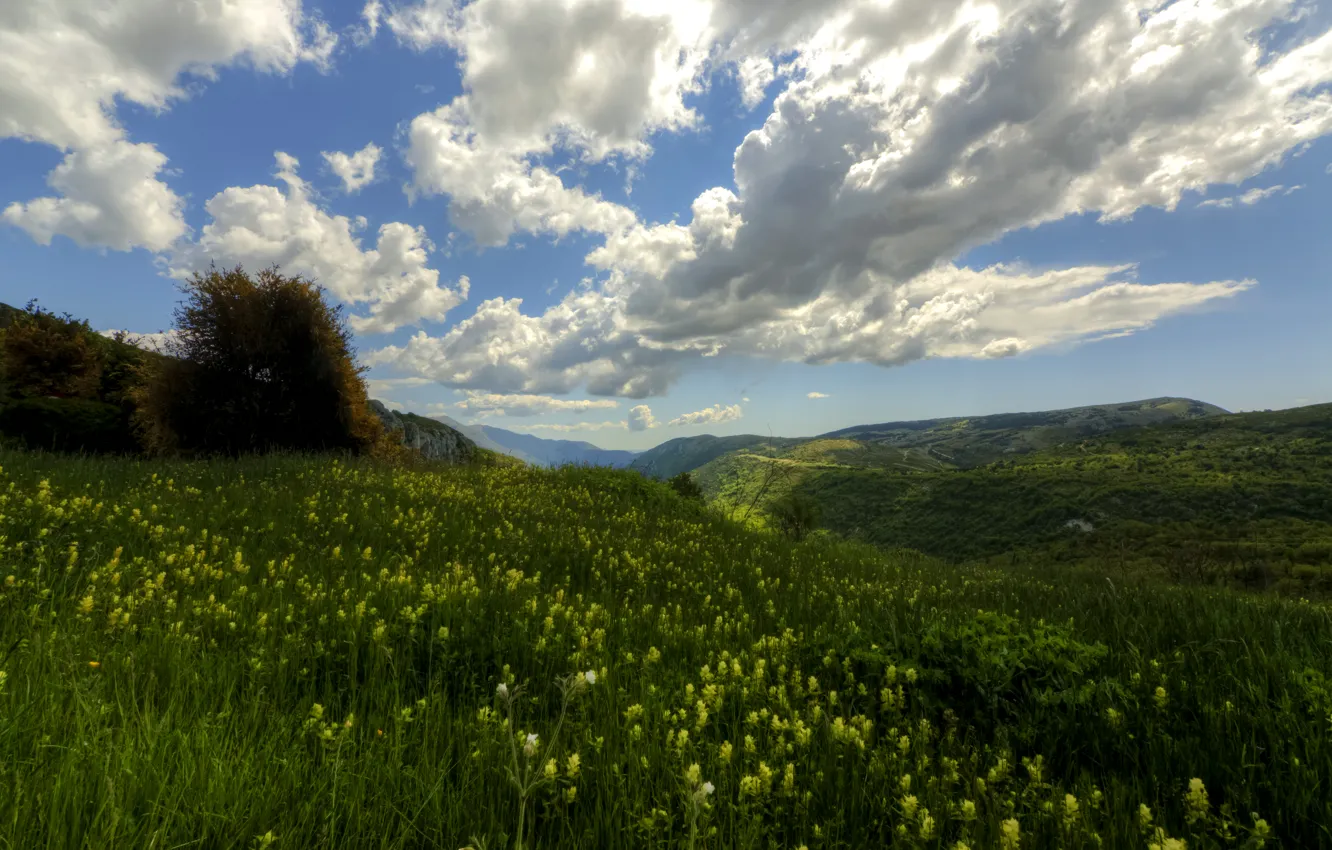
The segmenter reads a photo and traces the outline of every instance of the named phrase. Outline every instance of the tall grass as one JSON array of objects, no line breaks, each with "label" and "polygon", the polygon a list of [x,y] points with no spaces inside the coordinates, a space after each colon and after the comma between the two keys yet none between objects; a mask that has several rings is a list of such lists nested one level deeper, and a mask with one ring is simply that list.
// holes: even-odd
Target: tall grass
[{"label": "tall grass", "polygon": [[698,847],[729,848],[1002,847],[1199,847],[1332,845],[1332,618],[1322,605],[1033,569],[948,568],[916,554],[813,541],[799,546],[745,529],[631,473],[584,469],[468,468],[432,472],[301,457],[187,463],[67,458],[1,452],[0,485],[0,848],[143,848]]}]

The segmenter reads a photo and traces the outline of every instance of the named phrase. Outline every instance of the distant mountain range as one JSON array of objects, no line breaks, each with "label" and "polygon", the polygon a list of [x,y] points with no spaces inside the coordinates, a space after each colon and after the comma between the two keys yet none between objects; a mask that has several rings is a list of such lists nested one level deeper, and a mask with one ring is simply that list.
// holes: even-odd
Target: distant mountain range
[{"label": "distant mountain range", "polygon": [[1191,399],[1165,397],[1146,400],[1037,412],[894,422],[849,427],[811,438],[776,438],[748,435],[721,437],[710,435],[674,439],[639,454],[629,466],[651,476],[665,478],[700,468],[727,454],[763,446],[766,451],[792,451],[803,445],[817,452],[836,451],[839,462],[853,465],[916,469],[971,468],[1010,456],[1104,434],[1126,427],[1195,419],[1226,414],[1224,408]]},{"label": "distant mountain range", "polygon": [[463,424],[444,414],[431,417],[462,433],[482,448],[508,455],[536,466],[558,466],[566,464],[626,467],[637,456],[636,452],[603,449],[585,441],[556,440],[537,437],[491,426]]}]

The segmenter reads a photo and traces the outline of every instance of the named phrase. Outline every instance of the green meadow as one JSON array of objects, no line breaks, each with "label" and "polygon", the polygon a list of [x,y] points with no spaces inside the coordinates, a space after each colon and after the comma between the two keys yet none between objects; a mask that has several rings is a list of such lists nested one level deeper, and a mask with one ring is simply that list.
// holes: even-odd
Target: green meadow
[{"label": "green meadow", "polygon": [[407,468],[369,461],[283,455],[236,461],[97,459],[0,450],[0,848],[557,848],[1125,848],[1314,847],[1332,845],[1332,616],[1317,602],[1045,566],[951,566],[918,553],[817,538],[797,545],[727,518],[632,472],[499,466]]}]

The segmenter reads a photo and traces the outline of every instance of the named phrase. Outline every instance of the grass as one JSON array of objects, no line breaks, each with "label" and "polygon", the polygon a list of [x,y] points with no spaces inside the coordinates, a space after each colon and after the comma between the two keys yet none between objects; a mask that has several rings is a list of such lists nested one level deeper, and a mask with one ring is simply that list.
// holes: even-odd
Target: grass
[{"label": "grass", "polygon": [[1184,838],[1189,848],[1332,845],[1332,616],[1315,603],[1029,567],[947,567],[920,554],[818,540],[795,546],[677,498],[666,486],[623,471],[513,467],[412,470],[325,458],[275,457],[221,463],[72,458],[0,452],[0,848],[196,848],[649,847],[654,848],[1141,847]]}]

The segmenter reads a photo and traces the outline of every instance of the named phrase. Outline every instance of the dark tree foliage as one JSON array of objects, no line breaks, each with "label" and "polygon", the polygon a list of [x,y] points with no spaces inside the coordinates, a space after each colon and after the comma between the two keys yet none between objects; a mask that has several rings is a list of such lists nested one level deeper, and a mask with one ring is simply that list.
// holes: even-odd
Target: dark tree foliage
[{"label": "dark tree foliage", "polygon": [[252,276],[239,267],[196,273],[182,287],[185,298],[175,313],[177,333],[166,345],[167,357],[147,368],[144,383],[135,391],[136,417],[149,451],[237,455],[278,450],[366,452],[382,440],[382,426],[369,410],[361,368],[355,364],[342,309],[325,303],[323,288],[302,276],[284,276],[274,267]]},{"label": "dark tree foliage", "polygon": [[700,502],[704,502],[704,495],[700,486],[688,472],[682,472],[668,480],[669,486],[684,499]]},{"label": "dark tree foliage", "polygon": [[810,497],[796,491],[789,491],[769,505],[769,513],[774,524],[780,532],[798,542],[804,540],[811,532],[817,528],[821,519],[821,511],[819,505]]},{"label": "dark tree foliage", "polygon": [[14,315],[9,325],[0,331],[0,367],[3,371],[6,397],[17,399],[52,398],[72,398],[89,399],[97,397],[103,375],[104,351],[93,338],[94,334],[86,322],[78,321],[67,315],[58,316],[39,307],[34,300]]}]

